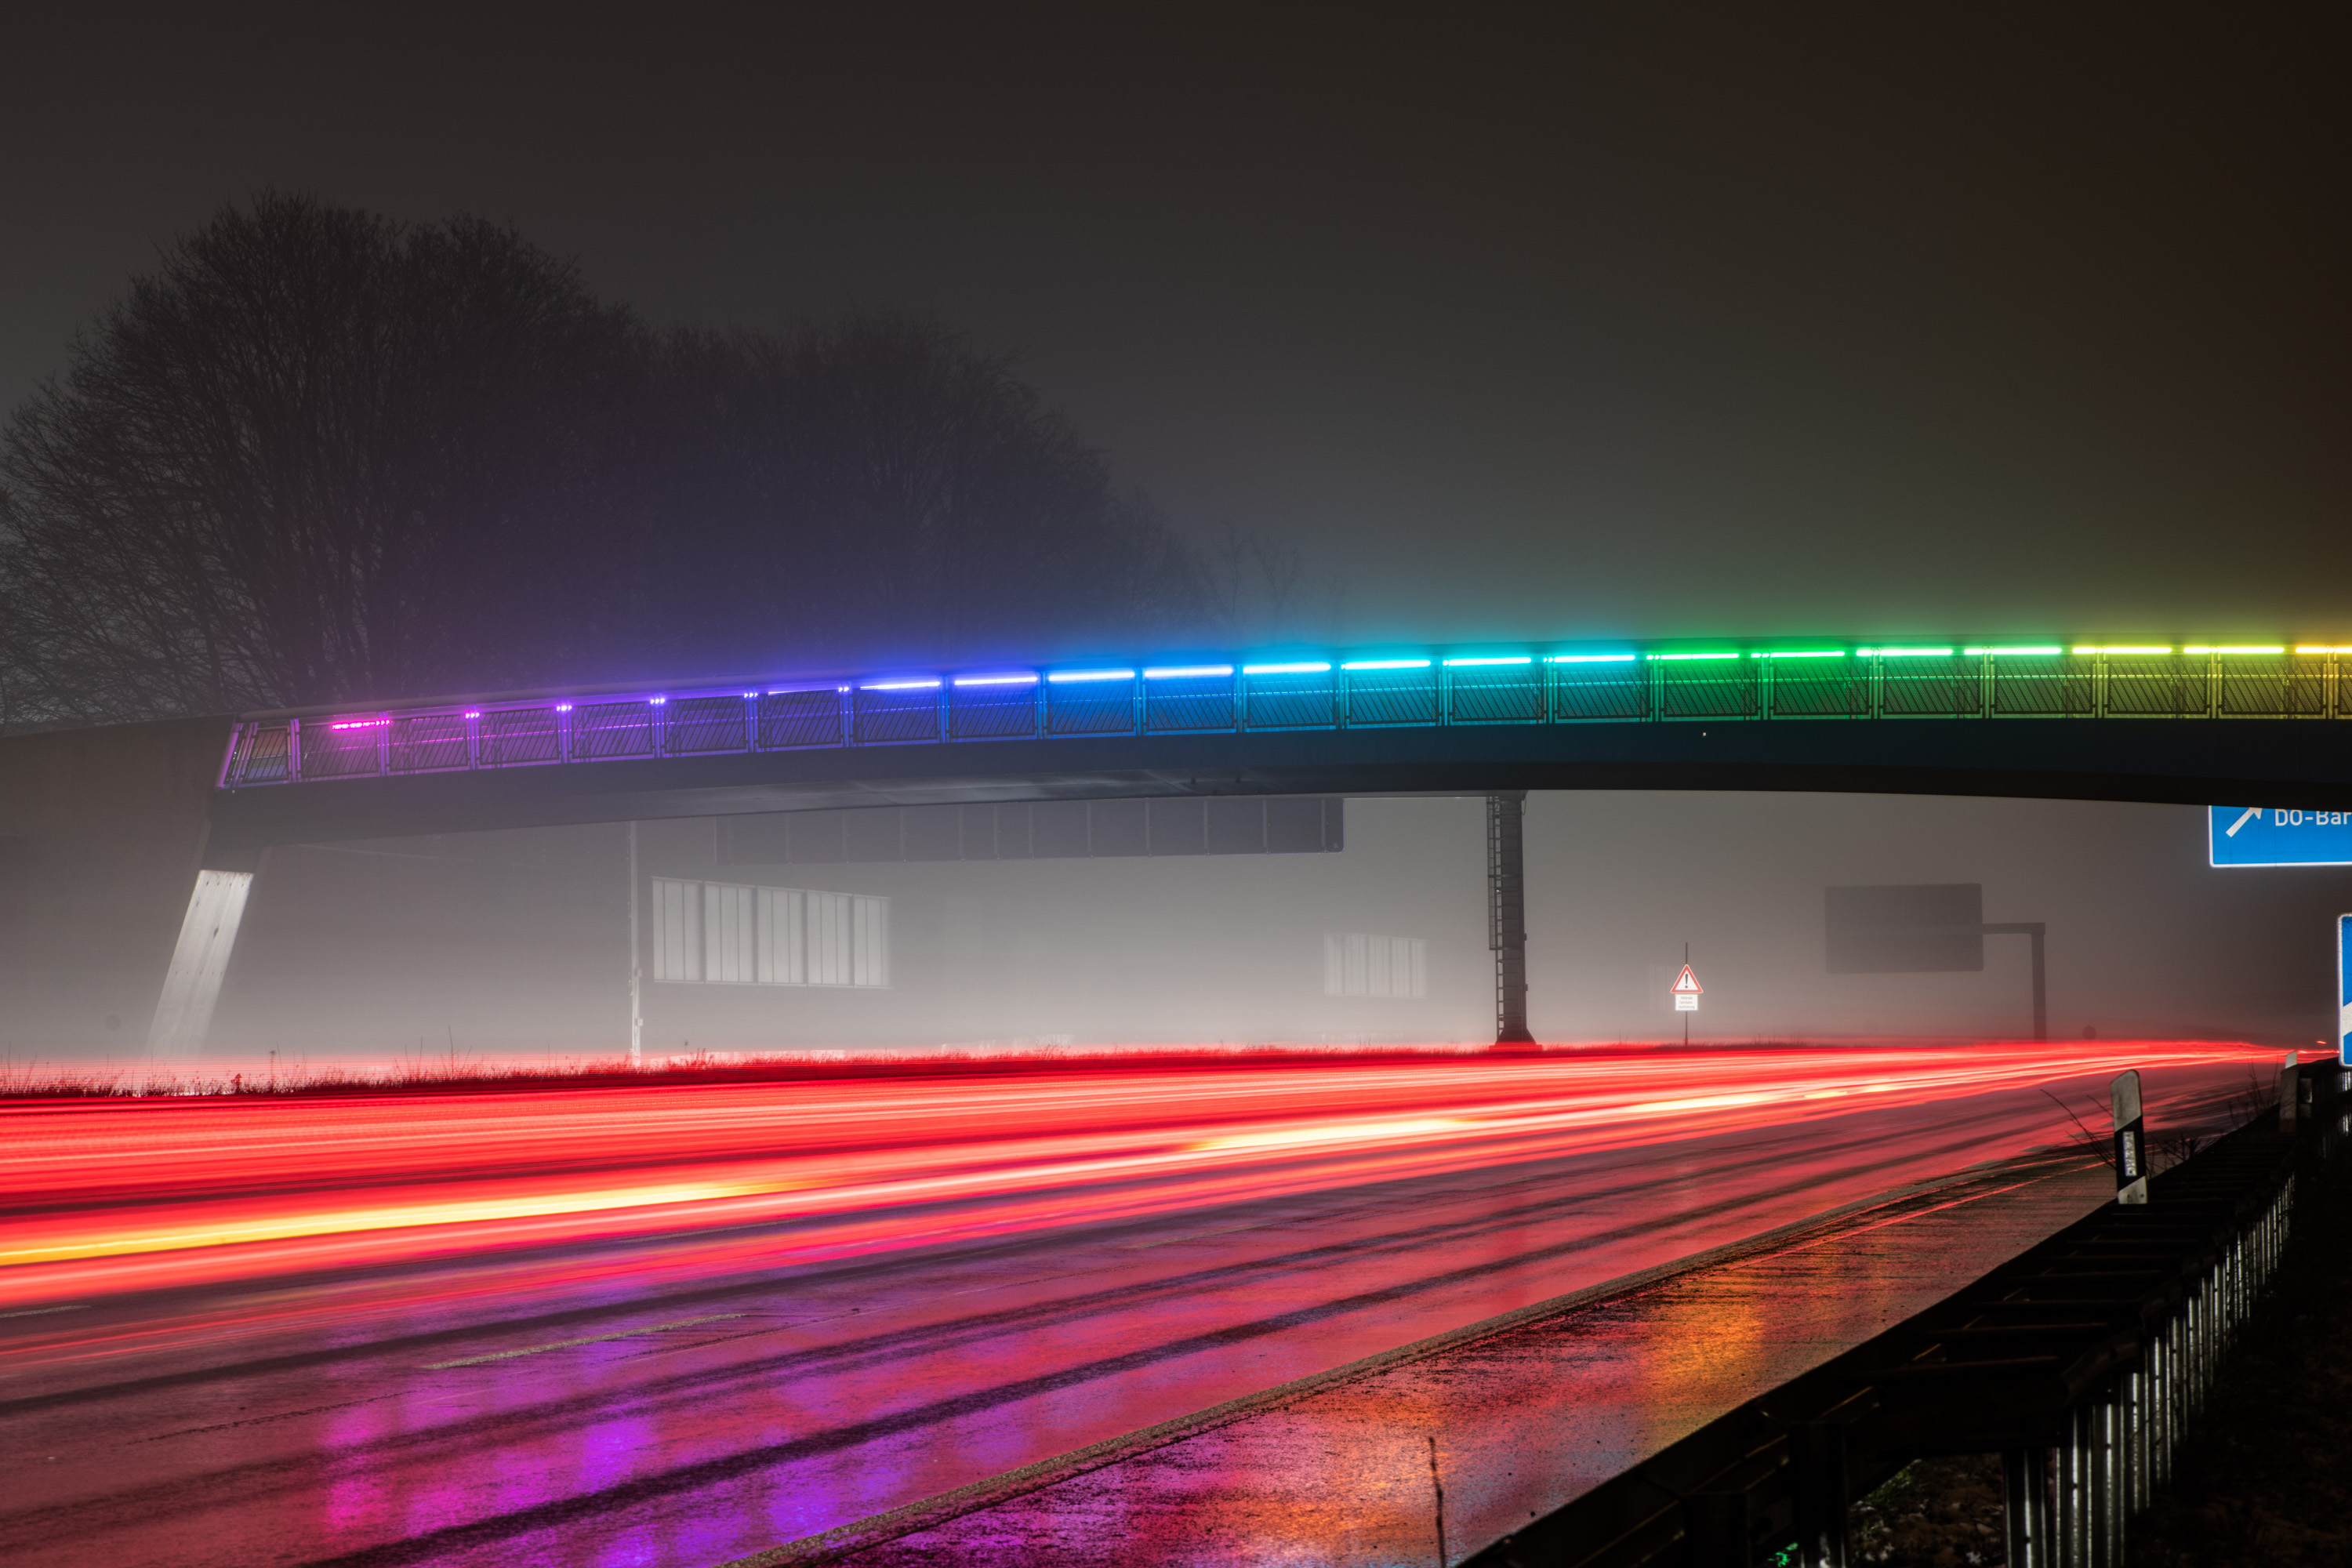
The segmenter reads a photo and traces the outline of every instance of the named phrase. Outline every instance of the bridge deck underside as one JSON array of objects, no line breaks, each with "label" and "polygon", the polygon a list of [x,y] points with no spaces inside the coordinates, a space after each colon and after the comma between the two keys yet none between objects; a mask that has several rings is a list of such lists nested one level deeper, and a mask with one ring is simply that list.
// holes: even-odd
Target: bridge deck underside
[{"label": "bridge deck underside", "polygon": [[1625,789],[1777,790],[1962,795],[2352,809],[2352,724],[2272,719],[2219,722],[2118,718],[2085,722],[1991,718],[1964,723],[1524,722],[1201,733],[1135,733],[752,751],[345,777],[330,785],[221,790],[214,798],[208,866],[248,869],[263,847],[277,844],[575,823],[865,806],[1205,795],[1484,795],[1498,790]]}]

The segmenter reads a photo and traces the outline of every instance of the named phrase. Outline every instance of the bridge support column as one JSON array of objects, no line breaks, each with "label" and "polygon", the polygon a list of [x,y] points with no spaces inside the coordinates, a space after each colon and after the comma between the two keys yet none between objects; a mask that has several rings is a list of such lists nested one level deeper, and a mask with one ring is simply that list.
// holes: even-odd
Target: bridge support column
[{"label": "bridge support column", "polygon": [[1524,879],[1523,823],[1526,791],[1487,795],[1488,899],[1491,949],[1496,956],[1496,1047],[1535,1044],[1528,1026]]},{"label": "bridge support column", "polygon": [[149,1034],[148,1056],[158,1060],[194,1057],[202,1049],[234,947],[253,880],[252,871],[198,870]]}]

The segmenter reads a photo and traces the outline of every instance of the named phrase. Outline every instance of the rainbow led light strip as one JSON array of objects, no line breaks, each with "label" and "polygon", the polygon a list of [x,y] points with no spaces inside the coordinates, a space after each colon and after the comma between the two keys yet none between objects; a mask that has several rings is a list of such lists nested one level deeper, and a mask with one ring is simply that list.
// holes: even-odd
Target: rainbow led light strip
[{"label": "rainbow led light strip", "polygon": [[[236,723],[219,782],[226,787],[368,775],[814,748],[1100,735],[1508,723],[1896,717],[2352,717],[2352,642],[2083,639],[1879,643],[1774,639],[1450,649],[1395,647],[1337,654],[1186,658],[1158,663],[985,668],[962,673],[914,670],[698,689],[581,692],[392,705],[371,712],[247,714]],[[2033,682],[2071,694],[2033,708]]]}]

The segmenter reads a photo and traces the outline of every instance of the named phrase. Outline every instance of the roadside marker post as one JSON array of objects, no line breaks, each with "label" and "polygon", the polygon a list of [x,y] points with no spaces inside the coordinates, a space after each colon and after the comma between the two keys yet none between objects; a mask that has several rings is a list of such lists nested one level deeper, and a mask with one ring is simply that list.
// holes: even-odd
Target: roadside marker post
[{"label": "roadside marker post", "polygon": [[2111,1080],[2114,1162],[2117,1178],[2116,1204],[2146,1205],[2148,1196],[2144,1145],[2144,1124],[2140,1077],[2136,1069],[2128,1069]]},{"label": "roadside marker post", "polygon": [[[1675,1011],[1685,1015],[1696,1013],[1702,989],[1689,963],[1686,946],[1686,960],[1678,977],[1670,989]],[[1689,1020],[1685,1016],[1684,1042],[1687,1046],[1689,1039]]]}]

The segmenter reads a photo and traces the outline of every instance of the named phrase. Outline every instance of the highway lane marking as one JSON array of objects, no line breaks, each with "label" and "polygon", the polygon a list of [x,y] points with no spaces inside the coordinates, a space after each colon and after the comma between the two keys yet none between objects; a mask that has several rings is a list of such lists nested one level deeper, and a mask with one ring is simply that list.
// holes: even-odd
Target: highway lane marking
[{"label": "highway lane marking", "polygon": [[25,1309],[0,1312],[0,1319],[11,1319],[86,1309],[87,1305],[79,1302],[30,1309]]},{"label": "highway lane marking", "polygon": [[641,1336],[716,1321],[740,1319],[751,1315],[745,1311],[708,1315],[628,1330],[576,1338],[538,1345],[426,1364],[421,1370],[446,1370],[491,1363],[593,1343]]}]

